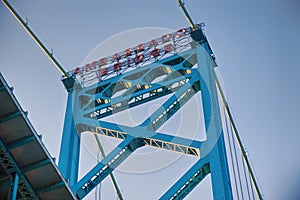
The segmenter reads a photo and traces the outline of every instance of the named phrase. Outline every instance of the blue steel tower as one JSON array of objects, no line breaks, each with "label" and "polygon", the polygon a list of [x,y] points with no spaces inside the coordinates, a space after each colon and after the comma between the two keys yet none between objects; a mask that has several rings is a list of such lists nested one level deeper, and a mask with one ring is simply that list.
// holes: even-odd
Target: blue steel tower
[{"label": "blue steel tower", "polygon": [[[194,24],[180,0],[178,1],[192,27],[182,28],[172,33],[166,34],[160,37],[95,61],[67,72],[54,57],[8,2],[4,0],[2,1],[53,62],[63,75],[62,81],[68,93],[68,97],[58,166],[62,180],[56,184],[50,184],[51,191],[63,185],[69,196],[61,196],[65,199],[73,198],[82,199],[88,194],[108,176],[112,176],[113,171],[132,154],[139,148],[157,148],[196,157],[197,161],[160,197],[161,200],[174,199],[183,199],[210,173],[214,200],[233,199],[220,111],[218,98],[220,95],[226,111],[246,165],[259,199],[263,199],[262,195],[255,178],[247,155],[242,143],[227,103],[215,75],[214,68],[216,67],[215,58],[205,35],[202,30],[202,24]],[[157,131],[193,97],[200,92],[203,111],[197,115],[203,115],[206,139],[202,141],[167,134]],[[86,131],[105,137],[112,137],[122,141],[106,156],[82,177],[78,180],[80,157],[81,134]],[[164,103],[140,124],[134,127],[108,122],[104,118],[132,108],[148,104],[158,99],[164,99]],[[16,200],[19,175],[15,173],[12,196]],[[37,195],[20,171],[18,171],[33,196]],[[56,170],[53,161],[46,160],[41,163],[34,163],[35,168],[49,163]],[[22,145],[29,141],[21,139],[17,144]],[[41,191],[49,192],[49,187]],[[101,145],[98,140],[98,145],[101,152]],[[15,168],[19,169],[19,165],[15,164]],[[6,118],[1,122],[9,120]],[[6,89],[2,85],[2,90]]]},{"label": "blue steel tower", "polygon": [[[74,193],[81,200],[110,174],[127,158],[137,149],[146,146],[154,147],[198,157],[199,159],[166,193],[162,195],[160,199],[182,199],[198,185],[207,175],[211,174],[213,194],[214,199],[233,199],[232,194],[221,120],[214,71],[216,64],[212,51],[202,30],[199,24],[196,29],[184,28],[151,41],[126,50],[75,69],[68,73],[73,75],[62,80],[68,92],[68,99],[59,162],[59,168],[61,172],[68,181]],[[157,130],[188,102],[197,92],[201,93],[206,132],[206,141],[199,141],[157,132]],[[85,131],[89,131],[105,136],[117,138],[123,141],[84,176],[78,181],[78,172],[80,148],[80,134]],[[130,127],[105,121],[101,118],[113,115],[121,111],[144,104],[167,95],[172,95],[169,99],[140,125],[135,127]],[[122,91],[121,96],[116,94]],[[162,80],[156,81],[163,76]]]}]

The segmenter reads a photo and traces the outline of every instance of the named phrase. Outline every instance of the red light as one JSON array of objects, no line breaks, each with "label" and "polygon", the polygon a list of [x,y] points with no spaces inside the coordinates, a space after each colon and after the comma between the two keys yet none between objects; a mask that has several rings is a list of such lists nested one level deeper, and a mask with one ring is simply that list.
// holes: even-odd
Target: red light
[{"label": "red light", "polygon": [[165,34],[167,35],[163,35],[161,38],[162,40],[162,44],[163,43],[170,41],[171,37],[170,34]]},{"label": "red light", "polygon": [[132,50],[130,48],[128,50],[127,48],[124,52],[124,56],[126,57],[131,56],[132,52],[131,54]]},{"label": "red light", "polygon": [[74,76],[75,75],[81,72],[80,68],[78,66],[73,72]]},{"label": "red light", "polygon": [[120,60],[121,56],[117,53],[115,53],[113,57],[113,61],[118,60]]},{"label": "red light", "polygon": [[134,59],[135,64],[139,64],[139,63],[143,62],[144,58],[144,54],[140,54],[142,55],[137,55]]},{"label": "red light", "polygon": [[128,67],[130,67],[131,63],[131,58],[129,58],[128,57],[127,62]]},{"label": "red light", "polygon": [[121,69],[121,65],[118,61],[118,63],[114,64],[114,72],[119,71]]},{"label": "red light", "polygon": [[149,48],[153,47],[152,46],[156,47],[158,44],[158,42],[157,41],[153,39],[154,40],[151,40],[149,44]]},{"label": "red light", "polygon": [[172,44],[168,44],[164,46],[164,52],[167,53],[172,51],[173,49]]},{"label": "red light", "polygon": [[108,71],[108,69],[106,68],[101,68],[100,71],[100,76],[102,76],[107,75]]},{"label": "red light", "polygon": [[154,58],[160,55],[160,50],[159,49],[155,49],[151,51],[150,54],[151,58]]},{"label": "red light", "polygon": [[183,29],[179,29],[176,33],[176,36],[179,37],[181,37],[186,34],[187,31],[186,28],[181,28]]},{"label": "red light", "polygon": [[141,44],[137,46],[136,52],[140,52],[144,50],[144,44]]},{"label": "red light", "polygon": [[91,64],[86,64],[85,67],[85,71],[87,72],[91,70],[92,70],[92,68]]},{"label": "red light", "polygon": [[107,58],[101,58],[100,60],[99,58],[98,65],[100,68],[101,66],[106,65],[107,61]]}]

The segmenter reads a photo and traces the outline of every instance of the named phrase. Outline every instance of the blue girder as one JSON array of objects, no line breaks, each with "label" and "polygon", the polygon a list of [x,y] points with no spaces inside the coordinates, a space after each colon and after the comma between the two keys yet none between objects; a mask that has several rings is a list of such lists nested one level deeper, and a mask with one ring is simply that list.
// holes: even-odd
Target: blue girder
[{"label": "blue girder", "polygon": [[144,145],[140,138],[130,137],[132,136],[126,136],[128,137],[124,140],[110,153],[100,162],[92,169],[76,184],[72,187],[72,189],[77,196],[77,197],[81,199],[84,197],[92,190],[117,167],[134,151],[138,148]]},{"label": "blue girder", "polygon": [[[132,153],[138,148],[144,146],[151,146],[196,156],[200,157],[199,161],[178,180],[161,199],[181,199],[188,195],[207,174],[211,173],[214,195],[215,199],[232,199],[229,176],[219,111],[217,96],[213,74],[213,68],[216,66],[212,52],[207,41],[200,38],[199,41],[194,41],[190,44],[192,48],[186,51],[155,62],[128,72],[83,88],[77,87],[69,91],[69,96],[66,120],[69,124],[65,128],[63,140],[70,139],[67,143],[67,155],[75,151],[72,158],[78,163],[79,152],[73,149],[79,148],[77,143],[72,145],[70,141],[75,140],[69,135],[74,133],[77,142],[80,137],[80,132],[87,131],[124,140],[118,146],[80,180],[72,185],[72,189],[78,198],[82,199],[102,181]],[[156,132],[158,128],[171,118],[176,112],[200,90],[201,92],[207,140],[203,142]],[[168,95],[171,96],[154,113],[138,126],[130,127],[104,121],[101,119],[122,111]],[[73,173],[78,173],[78,169],[74,168],[67,173],[69,162],[63,169],[67,178],[76,177]],[[197,40],[197,35],[191,36]]]},{"label": "blue girder", "polygon": [[189,194],[209,172],[211,174],[213,194],[215,200],[231,200],[233,199],[231,187],[224,140],[221,122],[218,99],[213,70],[215,64],[213,59],[207,50],[208,46],[196,45],[198,68],[200,76],[199,78],[201,87],[202,100],[207,139],[203,142],[201,150],[201,159],[193,165],[161,198],[162,200],[169,199],[182,199]]},{"label": "blue girder", "polygon": [[[171,57],[129,72],[123,75],[120,75],[104,81],[102,81],[95,85],[90,86],[79,91],[78,95],[80,103],[80,106],[85,117],[93,117],[102,118],[129,108],[131,108],[145,103],[172,93],[179,89],[183,85],[187,83],[192,77],[197,77],[198,71],[190,68],[194,65],[183,64],[175,65],[170,61],[178,59],[178,61],[189,60],[193,61],[194,50],[189,50],[189,51],[179,55],[175,55]],[[155,78],[165,76],[162,81],[155,82]],[[127,90],[122,94],[114,98],[114,95],[123,90]]]},{"label": "blue girder", "polygon": [[122,125],[118,125],[109,122],[99,121],[95,125],[95,121],[91,121],[91,123],[83,124],[79,125],[80,132],[86,131],[90,131],[97,134],[111,137],[121,139],[126,139],[128,134],[133,137],[138,137],[142,138],[143,145],[150,146],[163,149],[177,152],[195,156],[200,157],[200,149],[202,145],[202,142],[185,138],[152,131],[145,128],[139,127],[129,127]]},{"label": "blue girder", "polygon": [[209,163],[207,159],[201,159],[195,163],[173,186],[159,199],[162,200],[175,200],[182,199],[189,194],[189,192],[193,190],[210,172]]},{"label": "blue girder", "polygon": [[15,160],[7,148],[4,144],[0,138],[0,163],[1,167],[5,170],[7,174],[14,174],[18,176],[18,180],[20,177],[23,179],[18,181],[18,185],[19,185],[18,189],[23,197],[27,199],[33,199],[31,200],[39,199],[38,195],[35,192],[31,185],[28,181],[23,172],[19,167]]}]

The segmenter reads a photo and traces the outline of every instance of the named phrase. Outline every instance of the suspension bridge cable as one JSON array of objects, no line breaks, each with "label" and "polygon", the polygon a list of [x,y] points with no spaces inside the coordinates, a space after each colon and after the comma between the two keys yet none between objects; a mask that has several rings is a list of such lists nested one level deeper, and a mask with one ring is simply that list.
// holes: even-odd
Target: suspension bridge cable
[{"label": "suspension bridge cable", "polygon": [[18,21],[28,33],[38,45],[44,52],[48,57],[55,65],[58,69],[63,75],[63,76],[68,77],[70,76],[64,68],[53,55],[53,53],[48,50],[48,49],[36,35],[30,28],[28,25],[29,24],[22,19],[22,18],[10,4],[7,0],[2,0],[2,1],[4,4]]},{"label": "suspension bridge cable", "polygon": [[235,160],[237,167],[237,171],[239,183],[240,188],[241,192],[241,199],[244,200],[243,190],[241,178],[240,172],[240,168],[238,160],[237,151],[236,145],[235,142],[233,133],[232,128],[228,129],[230,130],[231,137],[233,144],[234,152]]},{"label": "suspension bridge cable", "polygon": [[[255,190],[259,199],[259,200],[263,200],[263,197],[262,192],[259,186],[255,176],[250,162],[248,157],[246,153],[245,154],[244,146],[240,137],[232,115],[227,101],[221,87],[217,76],[215,71],[214,70],[215,79],[218,91],[220,92],[223,104],[224,107],[229,118],[230,122],[232,128],[238,144],[240,149],[241,149],[242,155],[246,163],[247,168],[249,171],[250,176],[255,188]],[[188,22],[193,30],[196,30],[197,28],[195,24],[189,14],[182,1],[183,0],[178,0],[178,2],[184,13]]]},{"label": "suspension bridge cable", "polygon": [[183,2],[181,1],[183,0],[178,0],[179,5],[182,9],[186,17],[186,18],[192,29],[192,30],[196,30],[197,29],[196,25],[193,21]]},{"label": "suspension bridge cable", "polygon": [[229,130],[228,126],[228,122],[227,117],[225,111],[225,109],[222,110],[224,110],[225,124],[227,134],[228,138],[228,143],[230,154],[231,162],[233,170],[234,182],[237,198],[239,198],[240,194],[239,196],[239,192],[236,178],[236,171],[233,157],[232,148],[232,144],[231,144],[232,142],[230,138]]},{"label": "suspension bridge cable", "polygon": [[[255,199],[254,189],[253,186],[250,174],[251,173],[248,173],[249,179],[251,190],[252,198]],[[249,170],[247,171],[249,172]]]},{"label": "suspension bridge cable", "polygon": [[[115,189],[117,194],[117,198],[120,200],[124,200],[120,190],[117,183],[115,176],[114,177],[113,173],[110,173],[110,176]],[[97,134],[95,133],[93,133],[95,139],[98,146],[98,148],[103,158],[106,156],[104,150],[104,149]]]},{"label": "suspension bridge cable", "polygon": [[264,199],[262,193],[255,176],[248,156],[246,153],[245,149],[238,131],[234,120],[228,103],[223,92],[219,81],[217,75],[215,71],[214,70],[215,79],[217,88],[221,95],[222,101],[225,108],[226,112],[228,116],[236,139],[240,149],[242,153],[242,155],[244,159],[252,181],[259,200],[263,200]]},{"label": "suspension bridge cable", "polygon": [[250,198],[251,200],[250,195],[249,186],[249,182],[247,177],[245,165],[243,157],[241,157],[242,159],[243,168],[244,174],[246,185],[247,192],[249,200]]},{"label": "suspension bridge cable", "polygon": [[[101,182],[95,189],[95,200],[101,200]],[[102,158],[102,156],[100,156],[100,154],[99,150],[97,153],[97,163],[101,162],[100,161],[100,157]]]}]

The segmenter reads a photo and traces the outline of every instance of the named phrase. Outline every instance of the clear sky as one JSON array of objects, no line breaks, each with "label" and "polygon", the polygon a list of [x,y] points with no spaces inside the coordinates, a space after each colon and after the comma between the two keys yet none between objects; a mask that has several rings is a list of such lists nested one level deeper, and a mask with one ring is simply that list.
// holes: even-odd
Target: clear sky
[{"label": "clear sky", "polygon": [[[205,21],[205,31],[216,57],[230,103],[234,113],[237,124],[254,166],[256,174],[263,190],[266,199],[278,200],[285,199],[291,200],[300,198],[299,188],[300,182],[300,150],[299,145],[300,137],[299,126],[300,100],[299,79],[300,69],[298,60],[300,55],[300,2],[296,0],[261,0],[243,1],[231,0],[227,1],[215,0],[206,1],[194,0],[186,0],[187,5],[194,18],[197,22]],[[29,1],[10,1],[23,17],[28,17],[30,25],[47,47],[54,49],[54,55],[68,70],[81,64],[90,51],[102,41],[113,35],[133,28],[154,27],[161,27],[175,30],[188,25],[175,0],[167,0],[139,1],[135,0],[121,1],[112,0],[101,3],[97,1],[61,1],[57,0],[47,1],[27,0]],[[52,155],[58,157],[66,100],[66,92],[60,80],[59,72],[8,11],[1,2],[0,7],[0,70],[10,85],[15,88],[14,92],[24,109],[29,111],[29,118],[38,132],[43,135],[43,140]],[[143,177],[137,176],[130,181],[126,180],[127,176],[120,172],[118,180],[126,198],[127,188],[140,186],[139,181],[148,192],[153,185],[157,185],[157,180],[142,183]],[[188,198],[193,199],[201,193],[199,189]],[[205,195],[203,199],[209,198]]]}]

